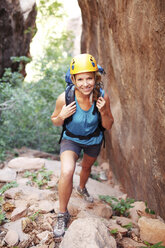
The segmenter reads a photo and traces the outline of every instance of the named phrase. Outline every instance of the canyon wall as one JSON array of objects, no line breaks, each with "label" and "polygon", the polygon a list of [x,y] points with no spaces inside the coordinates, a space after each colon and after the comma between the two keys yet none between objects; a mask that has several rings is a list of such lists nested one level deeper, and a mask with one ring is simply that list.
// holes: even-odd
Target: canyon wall
[{"label": "canyon wall", "polygon": [[112,170],[118,182],[120,182],[128,196],[139,200],[143,200],[147,202],[149,207],[157,212],[165,220],[165,117],[165,0],[104,0],[78,0],[82,15],[83,29],[81,43],[81,51],[90,53],[94,55],[100,65],[104,67],[106,74],[103,80],[111,101],[111,107],[115,121],[111,131],[106,131],[106,155],[109,160]]},{"label": "canyon wall", "polygon": [[[28,0],[30,1],[22,0],[0,0],[0,78],[3,73],[5,68],[10,67],[14,70],[17,70],[19,65],[18,63],[14,63],[9,59],[13,56],[19,57],[22,56],[29,56],[29,48],[31,40],[35,30],[35,21],[36,15],[35,0]],[[25,74],[25,72],[23,69],[22,73]]]}]

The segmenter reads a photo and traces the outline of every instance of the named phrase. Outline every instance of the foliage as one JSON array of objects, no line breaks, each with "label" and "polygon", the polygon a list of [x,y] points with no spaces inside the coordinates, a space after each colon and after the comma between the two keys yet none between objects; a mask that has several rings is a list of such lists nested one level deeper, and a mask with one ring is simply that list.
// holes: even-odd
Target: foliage
[{"label": "foliage", "polygon": [[15,182],[17,181],[13,181],[13,182],[8,183],[4,185],[3,186],[0,190],[0,193],[1,195],[6,191],[11,188],[16,187],[19,185]]},{"label": "foliage", "polygon": [[145,207],[146,205],[145,212],[149,214],[153,214],[154,216],[155,212],[155,211],[148,208],[148,205],[146,201],[145,203]]},{"label": "foliage", "polygon": [[23,62],[26,64],[30,62],[31,60],[31,59],[25,56],[16,57],[15,56],[11,57],[11,61],[14,63],[18,62],[16,63],[20,62],[18,63]]},{"label": "foliage", "polygon": [[[2,99],[3,95],[1,91],[2,89],[6,89],[6,83],[10,84],[8,85],[13,87],[20,86],[21,86],[22,83],[24,78],[23,77],[21,73],[23,64],[26,64],[30,62],[31,60],[31,59],[25,56],[15,57],[14,56],[10,58],[13,63],[15,63],[19,64],[18,71],[14,72],[12,72],[11,68],[5,68],[5,71],[1,79],[0,80],[0,96],[2,96],[1,98],[0,98],[2,102]],[[8,90],[8,87],[7,88]]]},{"label": "foliage", "polygon": [[62,17],[61,9],[63,4],[56,0],[52,1],[50,1],[40,0],[39,4],[37,8],[39,12],[40,12],[42,17],[52,16],[56,16],[58,19],[58,17]]},{"label": "foliage", "polygon": [[35,221],[38,217],[40,215],[40,211],[42,210],[39,210],[30,216],[28,217],[33,221]]},{"label": "foliage", "polygon": [[5,150],[1,145],[2,144],[3,146],[1,139],[0,142],[0,162],[6,161],[5,160],[6,155]]},{"label": "foliage", "polygon": [[94,162],[94,166],[97,167],[99,166],[99,164],[97,160]]},{"label": "foliage", "polygon": [[0,197],[0,225],[4,222],[5,222],[6,219],[5,212],[3,212],[2,207],[3,197]]},{"label": "foliage", "polygon": [[[5,84],[5,83],[9,83],[9,85],[14,86],[21,86],[21,85],[23,81],[23,77],[20,73],[16,72],[12,72],[11,68],[5,68],[5,71],[3,75],[2,79],[0,79],[0,83]],[[5,90],[6,86],[4,85],[2,85]]]},{"label": "foliage", "polygon": [[146,241],[143,242],[148,246],[144,246],[140,248],[165,248],[165,246],[164,246],[160,245],[163,243],[161,242],[159,242],[153,245],[152,245]]},{"label": "foliage", "polygon": [[[53,126],[50,118],[55,106],[55,102],[58,95],[64,91],[65,87],[65,83],[64,78],[70,62],[73,44],[73,35],[65,31],[58,33],[54,30],[47,38],[43,53],[35,60],[31,62],[36,73],[37,80],[33,80],[30,82],[25,82],[21,73],[21,63],[27,64],[30,59],[24,56],[18,57],[12,57],[11,59],[13,63],[20,63],[20,66],[17,72],[12,72],[11,68],[6,68],[4,75],[0,80],[0,126],[1,124],[0,133],[0,161],[5,160],[5,151],[15,148],[20,148],[24,146],[52,153],[59,153],[59,146],[58,142],[62,128]],[[44,15],[48,18],[42,18],[38,21],[44,20],[47,21],[49,17],[55,15],[59,20],[62,15],[62,5],[56,1],[49,1],[41,0],[38,10],[40,16]]]},{"label": "foliage", "polygon": [[114,212],[114,215],[118,215],[127,216],[125,217],[129,216],[129,209],[133,207],[131,204],[134,203],[134,199],[127,198],[125,201],[124,199],[118,200],[117,198],[106,195],[99,195],[99,198],[104,201],[108,203],[112,208]]},{"label": "foliage", "polygon": [[118,233],[118,229],[113,229],[109,231],[111,232],[109,233],[113,234],[117,234]]},{"label": "foliage", "polygon": [[90,178],[91,178],[97,181],[100,181],[100,177],[99,174],[97,174],[92,173],[90,174]]},{"label": "foliage", "polygon": [[[6,104],[2,110],[1,116],[0,123],[1,121],[0,137],[1,135],[0,149],[3,152],[5,149],[17,147],[26,146],[49,152],[58,152],[58,149],[54,149],[55,140],[58,140],[60,129],[60,127],[54,128],[50,119],[51,114],[52,114],[56,99],[58,94],[63,91],[64,87],[58,83],[57,84],[46,75],[45,77],[35,84],[31,84],[14,89],[9,86],[5,87],[2,92],[4,100]],[[48,74],[48,70],[46,73]]]},{"label": "foliage", "polygon": [[128,229],[128,230],[132,229],[132,223],[131,222],[126,225],[122,226],[124,228]]},{"label": "foliage", "polygon": [[2,211],[1,206],[0,209],[0,225],[5,222],[6,217],[5,212]]},{"label": "foliage", "polygon": [[50,182],[50,176],[54,173],[51,171],[47,171],[46,168],[43,167],[42,169],[36,172],[31,172],[27,171],[24,173],[24,177],[32,179],[30,180],[32,181],[28,183],[35,182],[38,186],[40,188],[44,185],[46,185],[49,180]]}]

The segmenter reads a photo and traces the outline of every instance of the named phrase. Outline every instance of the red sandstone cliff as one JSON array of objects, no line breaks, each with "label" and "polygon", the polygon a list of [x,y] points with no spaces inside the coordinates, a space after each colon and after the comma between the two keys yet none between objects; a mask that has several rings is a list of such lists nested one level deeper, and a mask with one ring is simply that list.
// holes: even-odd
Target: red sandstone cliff
[{"label": "red sandstone cliff", "polygon": [[104,81],[105,85],[110,97],[112,110],[115,121],[112,131],[106,133],[106,144],[107,156],[110,161],[111,167],[117,179],[128,193],[128,195],[137,199],[147,201],[149,206],[165,219],[165,116],[165,16],[165,1],[161,0],[127,0],[121,1],[97,0],[78,0],[82,13],[83,24],[82,43],[82,52],[88,52],[94,55],[98,60],[99,64],[103,66],[107,74]]}]

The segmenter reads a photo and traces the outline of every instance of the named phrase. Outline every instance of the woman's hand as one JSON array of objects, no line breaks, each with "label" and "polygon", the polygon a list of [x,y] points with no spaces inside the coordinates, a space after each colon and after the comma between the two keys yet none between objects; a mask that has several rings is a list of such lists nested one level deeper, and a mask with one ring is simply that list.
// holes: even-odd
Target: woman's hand
[{"label": "woman's hand", "polygon": [[103,99],[103,97],[99,97],[96,103],[97,108],[101,115],[101,119],[102,125],[104,128],[108,130],[111,129],[112,126],[114,121],[111,111],[110,106],[110,101],[109,97],[106,92]]},{"label": "woman's hand", "polygon": [[60,113],[59,116],[62,120],[64,120],[72,115],[76,112],[76,102],[75,101],[73,102],[68,105],[65,104],[62,108]]},{"label": "woman's hand", "polygon": [[64,120],[72,115],[76,112],[76,102],[74,101],[68,105],[66,107],[65,100],[65,92],[61,93],[63,94],[60,94],[56,101],[56,106],[52,115],[51,118],[52,121],[55,126],[60,126],[64,124]]},{"label": "woman's hand", "polygon": [[106,112],[106,102],[104,98],[103,97],[99,97],[96,103],[96,106],[101,114],[107,113]]}]

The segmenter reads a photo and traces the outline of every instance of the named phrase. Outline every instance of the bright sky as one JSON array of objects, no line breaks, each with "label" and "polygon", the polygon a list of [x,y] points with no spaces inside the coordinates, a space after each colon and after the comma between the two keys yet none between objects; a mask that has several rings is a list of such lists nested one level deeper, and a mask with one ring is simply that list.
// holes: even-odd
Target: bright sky
[{"label": "bright sky", "polygon": [[67,12],[69,18],[75,18],[80,16],[81,14],[81,12],[78,4],[78,0],[61,0],[62,4],[63,3],[65,11]]},{"label": "bright sky", "polygon": [[[54,22],[53,18],[48,20],[47,19],[46,26],[40,23],[37,24],[37,32],[32,41],[30,47],[30,53],[34,61],[37,58],[42,55],[45,44],[46,46],[47,38],[52,31],[52,30],[56,30],[56,32],[60,32],[62,29],[67,28],[67,26],[70,20],[74,18],[77,18],[81,16],[81,12],[77,0],[61,0],[62,4],[63,2],[64,10],[67,15],[64,19],[64,21],[58,24]],[[35,80],[35,72],[33,67],[33,63],[34,62],[30,63],[26,66],[27,77],[26,75],[25,81],[30,81]],[[77,23],[76,27],[77,28],[75,29],[79,31],[78,35],[76,32],[75,41],[76,45],[75,46],[75,53],[79,52],[80,42],[81,27],[78,27],[77,25],[81,25],[81,23]]]}]

